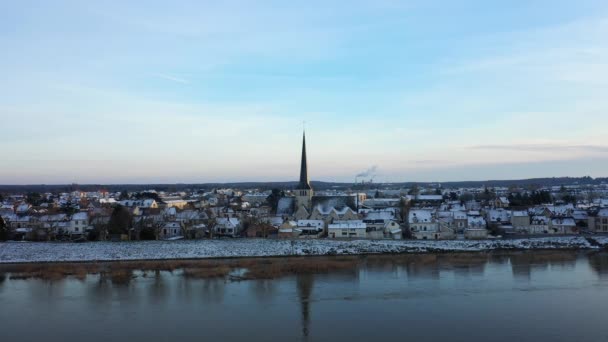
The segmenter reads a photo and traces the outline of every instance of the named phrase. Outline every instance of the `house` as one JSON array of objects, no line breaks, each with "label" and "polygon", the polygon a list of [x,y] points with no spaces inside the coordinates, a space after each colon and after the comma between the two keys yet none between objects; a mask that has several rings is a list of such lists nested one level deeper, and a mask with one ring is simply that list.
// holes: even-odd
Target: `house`
[{"label": "house", "polygon": [[253,193],[248,193],[242,196],[242,200],[250,203],[255,206],[258,206],[266,202],[268,197],[271,193],[259,193],[255,192]]},{"label": "house", "polygon": [[494,201],[494,207],[497,208],[508,208],[510,204],[510,203],[507,197],[501,196],[499,197],[497,197]]},{"label": "house", "polygon": [[206,225],[201,223],[201,224],[192,225],[185,228],[186,232],[186,236],[187,235],[189,239],[200,239],[204,238],[207,234],[208,230]]},{"label": "house", "polygon": [[[380,239],[388,237],[387,234],[387,229],[391,230],[400,229],[400,227],[397,221],[397,214],[398,210],[395,208],[387,208],[385,209],[362,209],[358,211],[362,217],[362,221],[366,224],[367,238],[374,239]],[[401,233],[399,233],[399,238],[401,237]],[[390,237],[392,238],[392,236],[389,232]]]},{"label": "house", "polygon": [[411,232],[414,239],[441,239],[441,234],[439,228],[439,224],[435,218],[435,214],[433,210],[425,209],[414,209],[409,211],[408,220],[409,228]]},{"label": "house", "polygon": [[277,237],[278,233],[278,229],[270,224],[265,222],[258,222],[250,225],[247,229],[245,233],[247,237],[252,238],[262,238]]},{"label": "house", "polygon": [[363,206],[369,208],[381,209],[383,208],[398,207],[401,201],[401,199],[397,198],[368,198],[363,201]]},{"label": "house", "polygon": [[528,234],[548,234],[549,232],[549,218],[543,215],[536,215],[531,217],[531,221],[530,224],[527,229]]},{"label": "house", "polygon": [[401,227],[396,221],[390,220],[385,223],[384,228],[384,237],[393,239],[398,240],[402,239],[402,231]]},{"label": "house", "polygon": [[297,229],[297,222],[295,221],[284,221],[280,226],[278,232],[278,237],[281,238],[291,238],[296,237],[295,232],[296,227]]},{"label": "house", "polygon": [[511,223],[515,231],[520,232],[528,232],[528,229],[531,223],[530,217],[527,211],[523,210],[525,211],[512,211],[511,216]]},{"label": "house", "polygon": [[435,204],[441,203],[444,199],[442,195],[418,195],[414,198],[417,202],[428,203],[437,203]]},{"label": "house", "polygon": [[182,237],[183,237],[182,232],[182,227],[180,223],[181,222],[172,221],[174,222],[166,222],[161,228],[159,234],[159,239],[165,240],[170,239],[176,239]]},{"label": "house", "polygon": [[295,231],[296,229],[296,235],[306,237],[320,237],[324,233],[325,223],[323,220],[297,220],[296,226]]},{"label": "house", "polygon": [[16,207],[15,212],[18,215],[26,215],[30,211],[32,207],[30,204],[26,203],[22,203]]},{"label": "house", "polygon": [[551,219],[549,229],[550,234],[573,234],[578,233],[578,229],[575,222],[574,218],[570,217],[556,217]]},{"label": "house", "polygon": [[14,209],[13,205],[9,204],[0,204],[0,216],[5,215],[13,214],[14,213]]},{"label": "house", "polygon": [[126,207],[133,208],[131,207],[148,208],[158,208],[158,203],[153,199],[143,199],[141,200],[125,200],[119,201],[119,204]]},{"label": "house", "polygon": [[88,212],[80,212],[73,214],[67,227],[67,233],[71,235],[80,235],[84,234],[89,227],[88,216]]},{"label": "house", "polygon": [[452,211],[453,220],[454,220],[453,224],[457,232],[464,232],[464,231],[468,226],[468,217],[466,212],[464,211],[456,210],[458,211]]},{"label": "house", "polygon": [[585,210],[576,209],[572,211],[572,219],[573,217],[575,221],[578,227],[587,227],[588,225],[588,221],[589,215],[587,211]]},{"label": "house", "polygon": [[235,237],[239,235],[241,231],[242,224],[238,218],[231,217],[229,218],[217,218],[216,223],[214,227],[214,231],[215,235],[220,236],[226,236]]},{"label": "house", "polygon": [[362,221],[357,221],[353,220],[351,221],[343,221],[339,223],[333,223],[328,225],[328,238],[366,238],[366,224]]},{"label": "house", "polygon": [[488,236],[488,231],[486,227],[487,225],[486,220],[480,215],[468,215],[467,218],[467,225],[464,231],[464,237],[467,239],[486,239]]},{"label": "house", "polygon": [[503,225],[507,225],[511,223],[511,212],[501,208],[499,209],[491,209],[487,211],[486,215],[486,219],[490,225],[497,225],[501,226]]},{"label": "house", "polygon": [[588,216],[588,226],[591,231],[604,233],[608,232],[608,208],[602,208]]},{"label": "house", "polygon": [[163,199],[161,206],[168,208],[175,208],[182,209],[188,205],[188,201],[181,199]]}]

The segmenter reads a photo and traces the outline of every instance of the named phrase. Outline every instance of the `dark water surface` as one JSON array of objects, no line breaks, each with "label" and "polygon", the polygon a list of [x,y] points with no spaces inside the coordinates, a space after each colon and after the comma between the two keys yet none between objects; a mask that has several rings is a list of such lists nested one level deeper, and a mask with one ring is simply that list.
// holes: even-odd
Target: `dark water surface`
[{"label": "dark water surface", "polygon": [[[370,341],[608,341],[608,254],[575,252],[513,252],[511,253],[420,255],[415,256],[355,257],[358,261],[353,268],[324,274],[290,275],[271,280],[230,281],[223,279],[194,279],[185,277],[178,272],[154,272],[139,276],[126,283],[118,283],[98,275],[88,275],[84,281],[73,278],[53,281],[36,279],[18,280],[6,276],[0,282],[0,341],[273,341]],[[319,262],[323,259],[311,258],[309,262]]]}]

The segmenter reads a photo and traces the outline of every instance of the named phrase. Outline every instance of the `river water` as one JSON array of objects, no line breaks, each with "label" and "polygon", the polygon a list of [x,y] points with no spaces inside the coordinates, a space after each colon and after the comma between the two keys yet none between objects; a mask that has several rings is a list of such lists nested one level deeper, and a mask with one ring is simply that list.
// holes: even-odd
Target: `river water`
[{"label": "river water", "polygon": [[[285,276],[270,280],[232,281],[224,279],[192,279],[175,272],[156,272],[117,284],[98,275],[88,275],[85,280],[72,278],[53,281],[35,279],[19,280],[6,276],[0,282],[0,338],[4,341],[257,341],[608,341],[608,254],[604,252],[536,252],[457,254],[370,257],[356,257],[356,267],[323,274],[302,274]],[[309,262],[320,262],[312,257]]]}]

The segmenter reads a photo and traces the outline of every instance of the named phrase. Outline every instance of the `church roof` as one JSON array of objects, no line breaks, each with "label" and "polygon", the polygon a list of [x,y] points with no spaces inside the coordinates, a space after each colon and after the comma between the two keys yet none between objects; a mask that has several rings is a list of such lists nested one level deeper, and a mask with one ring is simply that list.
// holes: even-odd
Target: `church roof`
[{"label": "church roof", "polygon": [[301,158],[300,181],[299,179],[298,189],[302,189],[311,190],[312,188],[309,181],[308,174],[307,165],[306,146],[305,137],[305,133],[303,133],[302,151]]},{"label": "church roof", "polygon": [[294,207],[295,199],[292,197],[281,197],[279,201],[277,207],[277,215],[292,215],[294,211]]}]

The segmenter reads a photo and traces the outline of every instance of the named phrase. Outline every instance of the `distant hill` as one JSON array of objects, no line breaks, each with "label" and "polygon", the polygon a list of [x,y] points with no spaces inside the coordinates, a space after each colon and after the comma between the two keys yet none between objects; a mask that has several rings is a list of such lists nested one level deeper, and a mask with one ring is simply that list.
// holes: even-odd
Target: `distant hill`
[{"label": "distant hill", "polygon": [[[101,189],[105,189],[112,192],[125,190],[130,191],[140,191],[152,189],[160,191],[177,191],[203,189],[210,190],[216,188],[231,188],[268,190],[273,188],[286,189],[294,189],[298,182],[292,181],[290,182],[243,182],[221,183],[177,184],[78,184],[46,185],[42,184],[34,185],[0,185],[0,193],[55,192],[69,192],[77,190],[84,191],[95,191]],[[514,186],[531,187],[573,185],[597,185],[608,182],[608,178],[574,177],[554,177],[552,178],[537,178],[531,179],[509,180],[465,181],[441,182],[410,182],[388,183],[360,184],[333,182],[311,181],[313,188],[317,190],[342,189],[408,188],[415,185],[426,187],[434,187],[440,184],[445,188],[494,187],[507,187]]]}]

